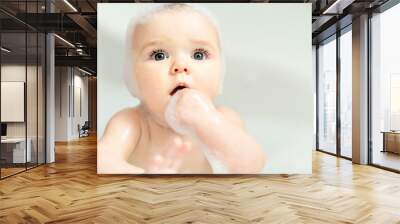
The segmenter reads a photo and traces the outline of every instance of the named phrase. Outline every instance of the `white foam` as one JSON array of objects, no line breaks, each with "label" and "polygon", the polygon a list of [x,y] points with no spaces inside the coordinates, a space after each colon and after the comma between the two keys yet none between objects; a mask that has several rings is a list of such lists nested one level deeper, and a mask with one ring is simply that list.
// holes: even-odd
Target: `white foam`
[{"label": "white foam", "polygon": [[227,169],[223,162],[218,159],[213,150],[209,148],[202,142],[200,140],[195,133],[190,127],[186,127],[179,123],[176,117],[176,108],[177,102],[180,96],[180,91],[179,91],[173,95],[170,100],[167,106],[164,116],[167,123],[175,132],[182,135],[191,138],[192,142],[197,143],[196,145],[200,146],[200,148],[206,157],[212,167],[213,173],[224,174],[228,173]]}]

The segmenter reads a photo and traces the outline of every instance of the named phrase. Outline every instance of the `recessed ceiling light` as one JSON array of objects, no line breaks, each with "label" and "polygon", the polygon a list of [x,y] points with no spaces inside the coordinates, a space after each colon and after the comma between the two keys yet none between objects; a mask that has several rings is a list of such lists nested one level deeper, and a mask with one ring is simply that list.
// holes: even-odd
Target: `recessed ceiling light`
[{"label": "recessed ceiling light", "polygon": [[354,2],[356,0],[335,0],[327,9],[326,8],[322,14],[342,14],[344,9]]},{"label": "recessed ceiling light", "polygon": [[75,45],[74,45],[65,39],[60,36],[56,34],[53,35],[68,45],[74,48],[75,48]]},{"label": "recessed ceiling light", "polygon": [[10,53],[12,51],[4,47],[1,47],[1,51],[3,51],[7,53]]},{"label": "recessed ceiling light", "polygon": [[92,76],[93,75],[89,72],[78,67],[78,71],[79,70],[84,73],[90,75],[88,76]]},{"label": "recessed ceiling light", "polygon": [[64,0],[64,1],[73,11],[78,12],[78,10],[69,2],[67,1],[69,0]]}]

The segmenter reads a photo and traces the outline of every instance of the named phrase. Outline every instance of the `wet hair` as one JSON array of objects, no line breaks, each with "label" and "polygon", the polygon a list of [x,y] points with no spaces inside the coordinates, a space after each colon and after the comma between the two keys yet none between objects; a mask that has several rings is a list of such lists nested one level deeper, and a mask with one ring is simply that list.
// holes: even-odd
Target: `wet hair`
[{"label": "wet hair", "polygon": [[133,44],[134,40],[133,40],[136,27],[147,22],[155,15],[159,13],[164,12],[179,10],[191,10],[200,14],[204,16],[213,24],[217,31],[219,43],[220,53],[222,64],[222,68],[220,76],[219,85],[219,89],[218,94],[222,94],[222,86],[224,79],[225,67],[225,63],[222,49],[221,36],[219,31],[219,27],[216,19],[207,9],[203,7],[198,4],[182,3],[160,3],[158,4],[153,4],[142,13],[134,17],[130,20],[126,34],[126,44],[127,48],[126,53],[125,60],[124,79],[129,91],[133,96],[138,97],[138,91],[137,83],[135,80],[135,75],[133,69]]}]

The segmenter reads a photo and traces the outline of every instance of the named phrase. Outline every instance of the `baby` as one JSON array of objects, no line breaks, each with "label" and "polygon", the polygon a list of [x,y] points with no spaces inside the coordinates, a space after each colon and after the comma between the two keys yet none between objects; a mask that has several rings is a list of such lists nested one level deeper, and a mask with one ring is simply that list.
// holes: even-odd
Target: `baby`
[{"label": "baby", "polygon": [[98,174],[184,173],[188,174],[227,173],[262,173],[266,158],[263,149],[245,130],[240,118],[233,110],[220,106],[215,106],[213,101],[219,92],[222,81],[223,63],[219,33],[216,23],[204,9],[187,4],[165,4],[152,11],[132,25],[129,31],[129,56],[130,66],[128,70],[127,83],[132,94],[140,100],[140,104],[134,108],[127,108],[114,115],[107,125],[104,134],[98,144]]}]

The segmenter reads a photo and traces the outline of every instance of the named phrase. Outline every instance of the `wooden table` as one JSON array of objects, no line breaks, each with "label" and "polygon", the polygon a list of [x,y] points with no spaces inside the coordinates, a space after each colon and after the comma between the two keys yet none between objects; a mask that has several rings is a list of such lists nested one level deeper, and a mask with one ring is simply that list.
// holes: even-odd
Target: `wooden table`
[{"label": "wooden table", "polygon": [[383,133],[383,152],[390,152],[398,154],[400,154],[400,131],[385,131],[380,133]]},{"label": "wooden table", "polygon": [[[31,148],[32,142],[30,138],[24,139],[26,138],[4,138],[6,139],[1,139],[2,149],[2,159],[4,159],[9,163],[21,163],[30,162],[31,160]],[[24,141],[27,141],[27,146],[25,151],[25,146],[26,142]]]}]

